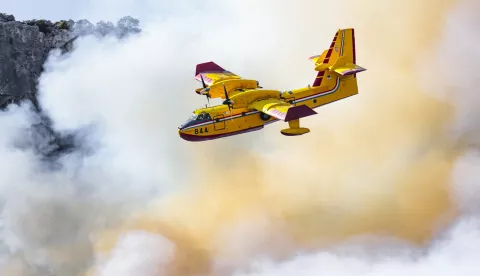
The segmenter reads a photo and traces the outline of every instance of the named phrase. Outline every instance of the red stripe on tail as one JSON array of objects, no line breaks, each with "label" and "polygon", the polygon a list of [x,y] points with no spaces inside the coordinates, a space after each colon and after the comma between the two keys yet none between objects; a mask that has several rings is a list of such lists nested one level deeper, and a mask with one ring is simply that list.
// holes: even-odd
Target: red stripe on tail
[{"label": "red stripe on tail", "polygon": [[355,42],[355,38],[354,29],[352,29],[352,40],[353,56],[353,63],[356,64],[356,53]]},{"label": "red stripe on tail", "polygon": [[320,86],[323,79],[323,77],[325,73],[325,71],[321,71],[319,72],[318,72],[317,76],[314,81],[313,86],[314,87]]},{"label": "red stripe on tail", "polygon": [[[356,64],[356,54],[355,41],[355,37],[354,30],[352,27],[352,40],[353,56],[353,63]],[[356,74],[354,74],[354,78],[356,78]]]}]

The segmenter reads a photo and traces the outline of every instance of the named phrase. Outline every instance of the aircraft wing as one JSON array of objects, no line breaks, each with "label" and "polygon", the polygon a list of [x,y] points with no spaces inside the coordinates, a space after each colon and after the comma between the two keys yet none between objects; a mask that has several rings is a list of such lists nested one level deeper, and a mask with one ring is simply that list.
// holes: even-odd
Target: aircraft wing
[{"label": "aircraft wing", "polygon": [[309,107],[305,105],[295,106],[278,99],[267,99],[254,102],[248,108],[255,109],[269,115],[283,121],[289,121],[294,120],[312,115],[317,114],[314,110]]},{"label": "aircraft wing", "polygon": [[221,67],[215,63],[211,61],[205,63],[197,64],[196,68],[195,79],[201,82],[202,78],[205,83],[207,87],[217,82],[229,79],[240,79],[241,77]]}]

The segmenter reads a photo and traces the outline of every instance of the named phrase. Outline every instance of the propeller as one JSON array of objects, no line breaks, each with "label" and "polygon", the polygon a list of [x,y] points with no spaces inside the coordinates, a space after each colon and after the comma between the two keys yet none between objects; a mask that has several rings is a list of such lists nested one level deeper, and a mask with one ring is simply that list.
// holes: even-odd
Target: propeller
[{"label": "propeller", "polygon": [[207,87],[204,81],[202,74],[200,74],[201,79],[203,87],[203,89],[206,89]]},{"label": "propeller", "polygon": [[209,100],[210,96],[208,91],[211,89],[207,87],[205,83],[202,75],[200,74],[201,79],[203,88],[200,92],[202,94],[206,95],[208,104],[209,106],[210,104]]},{"label": "propeller", "polygon": [[232,106],[234,102],[230,99],[229,98],[225,85],[226,84],[223,84],[225,96],[225,101],[223,101],[224,106],[225,105],[228,105],[229,111],[231,111],[231,104]]}]

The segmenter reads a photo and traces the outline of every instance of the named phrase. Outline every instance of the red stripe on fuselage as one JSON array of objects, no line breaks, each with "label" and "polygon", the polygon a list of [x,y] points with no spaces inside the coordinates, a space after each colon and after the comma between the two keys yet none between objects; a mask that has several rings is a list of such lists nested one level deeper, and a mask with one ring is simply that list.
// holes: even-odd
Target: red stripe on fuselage
[{"label": "red stripe on fuselage", "polygon": [[179,134],[182,139],[193,142],[197,142],[210,140],[227,137],[250,132],[263,129],[263,125],[255,127],[254,127],[241,130],[227,133],[208,135],[210,136],[200,136],[182,133],[180,132]]}]

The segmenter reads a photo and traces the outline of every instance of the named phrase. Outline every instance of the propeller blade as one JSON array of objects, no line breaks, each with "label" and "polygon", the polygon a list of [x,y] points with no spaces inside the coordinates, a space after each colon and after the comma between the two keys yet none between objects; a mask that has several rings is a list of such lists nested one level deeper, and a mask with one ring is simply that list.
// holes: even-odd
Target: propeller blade
[{"label": "propeller blade", "polygon": [[200,74],[201,79],[202,83],[204,89],[207,87],[204,81],[202,74]]},{"label": "propeller blade", "polygon": [[229,99],[228,94],[224,83],[223,85],[224,89],[225,97],[228,102]]},{"label": "propeller blade", "polygon": [[229,109],[230,112],[231,110],[231,106],[233,102],[229,99],[228,94],[226,89],[225,84],[223,84],[225,96],[226,100],[225,98],[225,101],[223,102],[225,105],[226,103]]}]

